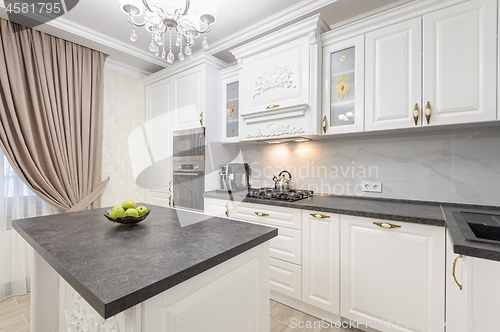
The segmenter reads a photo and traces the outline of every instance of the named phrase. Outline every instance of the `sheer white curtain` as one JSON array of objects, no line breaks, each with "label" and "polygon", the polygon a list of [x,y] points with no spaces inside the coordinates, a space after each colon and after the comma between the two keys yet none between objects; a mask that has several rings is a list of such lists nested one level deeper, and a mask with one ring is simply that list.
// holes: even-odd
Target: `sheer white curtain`
[{"label": "sheer white curtain", "polygon": [[30,265],[31,256],[30,252],[31,248],[27,243],[12,227],[11,221],[17,219],[58,213],[58,210],[43,201],[32,192],[19,178],[8,163],[1,149],[0,150],[0,301],[10,296],[15,295],[24,294],[30,289]]}]

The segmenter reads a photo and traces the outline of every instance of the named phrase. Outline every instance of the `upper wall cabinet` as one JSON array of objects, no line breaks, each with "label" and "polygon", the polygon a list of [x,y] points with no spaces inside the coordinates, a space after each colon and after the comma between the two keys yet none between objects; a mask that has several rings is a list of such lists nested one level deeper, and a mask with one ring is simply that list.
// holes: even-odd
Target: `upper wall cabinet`
[{"label": "upper wall cabinet", "polygon": [[421,54],[421,16],[414,19],[371,32],[366,35],[366,79],[365,83],[366,95],[366,115],[365,131],[414,127],[421,125],[421,73],[422,69]]},{"label": "upper wall cabinet", "polygon": [[203,89],[202,84],[204,77],[203,67],[199,66],[178,74],[173,77],[174,96],[173,103],[173,116],[174,130],[182,130],[196,128],[204,126],[203,119],[205,106],[202,102],[204,92]]},{"label": "upper wall cabinet", "polygon": [[220,71],[221,82],[222,100],[222,142],[230,143],[239,141],[239,115],[240,111],[239,94],[239,78],[237,65]]},{"label": "upper wall cabinet", "polygon": [[319,34],[328,30],[328,26],[319,14],[308,19],[276,32],[231,51],[238,61],[240,69],[239,80],[240,96],[240,120],[239,127],[241,140],[275,139],[308,135],[319,135],[320,112],[320,93],[319,89],[321,60],[321,48]]},{"label": "upper wall cabinet", "polygon": [[[220,81],[219,70],[227,68],[227,65],[220,60],[206,54],[201,54],[193,59],[180,63],[175,66],[162,70],[143,79],[143,83],[147,87],[169,81],[168,96],[166,93],[161,98],[168,98],[169,108],[172,112],[171,118],[173,131],[197,128],[204,126],[208,122],[216,122],[217,126],[212,126],[214,130],[219,130],[220,96]],[[147,103],[152,101],[147,97]],[[164,108],[168,107],[165,101]]]},{"label": "upper wall cabinet", "polygon": [[326,135],[340,133],[361,132],[364,128],[364,57],[365,53],[364,48],[364,35],[363,35],[331,44],[323,46],[323,93],[322,116],[321,124],[322,128],[322,133]]},{"label": "upper wall cabinet", "polygon": [[424,125],[436,125],[490,121],[496,120],[496,113],[497,17],[497,0],[473,0],[423,16],[423,81]]}]

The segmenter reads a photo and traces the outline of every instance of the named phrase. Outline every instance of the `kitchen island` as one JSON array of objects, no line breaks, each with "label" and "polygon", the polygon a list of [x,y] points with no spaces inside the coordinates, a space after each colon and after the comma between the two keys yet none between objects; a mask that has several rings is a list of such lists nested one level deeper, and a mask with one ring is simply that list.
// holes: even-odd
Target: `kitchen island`
[{"label": "kitchen island", "polygon": [[144,204],[152,211],[147,220],[135,225],[115,224],[105,219],[102,209],[16,220],[12,225],[33,248],[31,331],[140,331],[144,332],[171,331],[269,331],[269,240],[277,235],[277,229],[244,223],[224,218],[215,218],[203,214]]}]

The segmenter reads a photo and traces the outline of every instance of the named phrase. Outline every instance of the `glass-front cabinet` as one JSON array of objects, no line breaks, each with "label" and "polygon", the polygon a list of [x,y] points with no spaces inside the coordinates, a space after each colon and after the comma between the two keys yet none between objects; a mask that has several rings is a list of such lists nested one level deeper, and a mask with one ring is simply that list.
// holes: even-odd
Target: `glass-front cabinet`
[{"label": "glass-front cabinet", "polygon": [[323,135],[340,133],[359,132],[364,130],[364,35],[334,43],[323,47],[323,89],[322,117],[321,122]]},{"label": "glass-front cabinet", "polygon": [[239,85],[238,70],[237,66],[234,66],[220,71],[222,88],[222,142],[230,143],[239,142],[239,109]]}]

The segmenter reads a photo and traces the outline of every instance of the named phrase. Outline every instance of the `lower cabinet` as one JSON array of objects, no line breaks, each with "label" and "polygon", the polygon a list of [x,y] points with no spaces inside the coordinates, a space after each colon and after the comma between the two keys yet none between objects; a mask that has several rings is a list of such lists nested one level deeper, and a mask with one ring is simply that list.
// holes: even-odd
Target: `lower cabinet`
[{"label": "lower cabinet", "polygon": [[172,196],[171,192],[162,191],[154,190],[146,190],[146,199],[147,203],[160,206],[167,207],[172,207]]},{"label": "lower cabinet", "polygon": [[302,267],[298,265],[290,263],[271,257],[270,260],[270,289],[278,292],[298,300],[301,300],[302,278]]},{"label": "lower cabinet", "polygon": [[446,332],[491,332],[500,330],[500,262],[492,261],[454,254],[452,244],[448,233],[447,239],[446,288]]},{"label": "lower cabinet", "polygon": [[380,331],[427,331],[444,331],[445,291],[445,229],[440,227],[349,216],[342,215],[340,220],[341,238],[341,316],[353,320]]},{"label": "lower cabinet", "polygon": [[339,214],[320,213],[313,211],[302,211],[303,235],[302,301],[329,312],[339,315],[340,311],[340,239]]},{"label": "lower cabinet", "polygon": [[209,199],[205,198],[204,201],[204,213],[212,216],[223,217],[228,217],[229,215],[229,208],[230,202],[226,200],[213,199]]}]

